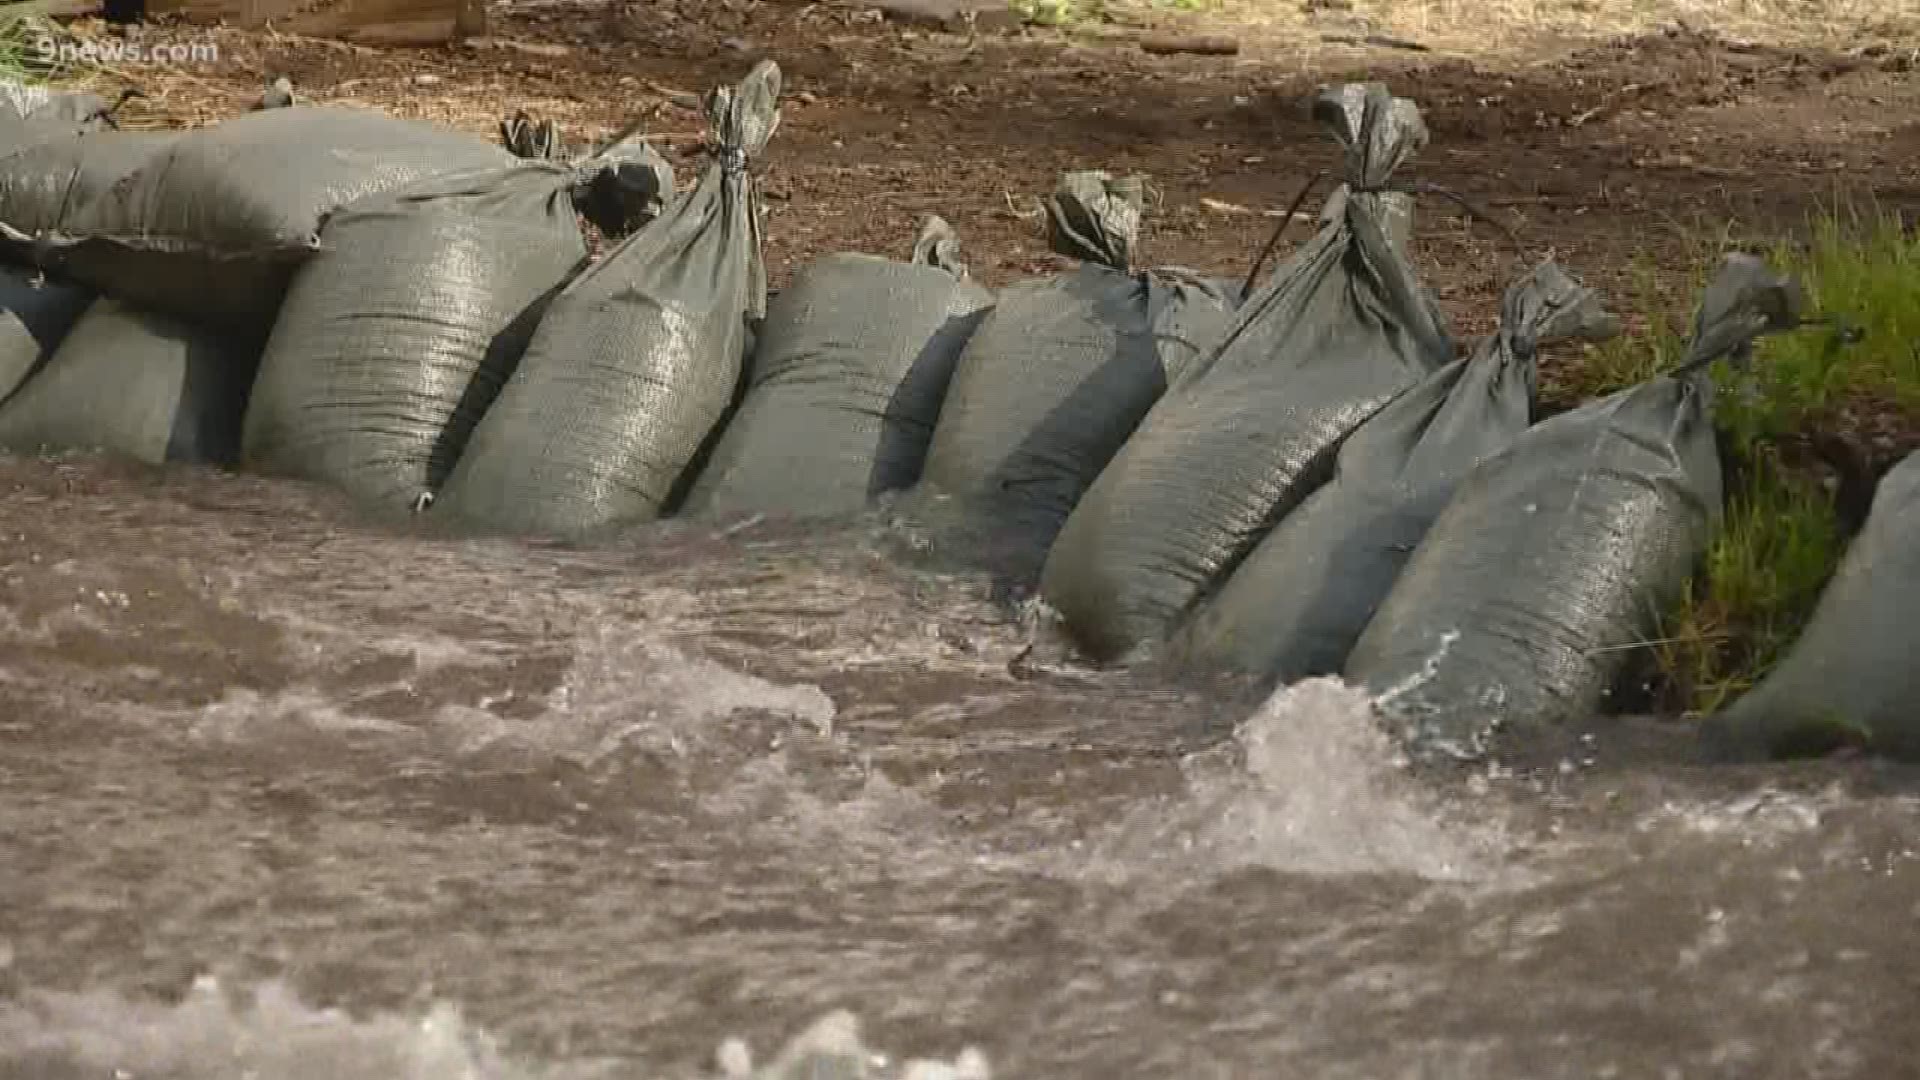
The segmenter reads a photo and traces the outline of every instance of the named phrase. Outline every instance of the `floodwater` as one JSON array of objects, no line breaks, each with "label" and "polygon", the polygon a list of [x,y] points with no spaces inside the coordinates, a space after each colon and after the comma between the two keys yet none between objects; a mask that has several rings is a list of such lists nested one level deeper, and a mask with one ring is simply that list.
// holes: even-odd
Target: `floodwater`
[{"label": "floodwater", "polygon": [[[790,1076],[913,1075],[1010,1078],[1885,1078],[1920,1075],[1920,785],[1899,769],[1862,762],[1714,771],[1681,765],[1673,725],[1607,723],[1468,776],[1412,776],[1344,686],[1316,680],[1256,701],[1220,688],[1168,688],[1035,660],[1033,623],[1000,608],[983,582],[905,564],[880,519],[825,529],[648,527],[594,549],[428,537],[358,521],[334,500],[293,484],[91,461],[0,460],[0,1077],[57,1080],[653,1078],[715,1076],[768,1065],[785,1045]],[[860,1055],[810,1073],[789,1040],[818,1022],[813,1042]]]}]

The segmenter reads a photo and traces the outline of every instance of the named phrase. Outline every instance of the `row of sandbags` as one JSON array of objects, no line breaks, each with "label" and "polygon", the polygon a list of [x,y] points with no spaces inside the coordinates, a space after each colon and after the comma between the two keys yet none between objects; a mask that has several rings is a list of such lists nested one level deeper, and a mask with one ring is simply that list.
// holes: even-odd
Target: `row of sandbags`
[{"label": "row of sandbags", "polygon": [[[1189,270],[1133,266],[1145,191],[1138,181],[1073,172],[1045,202],[1050,244],[1079,267],[989,293],[970,280],[949,226],[930,219],[906,263],[848,253],[815,261],[769,307],[750,164],[777,127],[778,70],[769,64],[707,99],[715,152],[693,190],[674,198],[672,171],[641,143],[620,143],[572,162],[529,161],[447,132],[416,146],[417,125],[335,110],[278,110],[195,133],[115,137],[77,102],[0,161],[0,237],[48,278],[1,277],[0,445],[101,445],[100,430],[147,460],[224,460],[334,484],[373,504],[414,507],[488,529],[573,535],[678,510],[692,515],[847,513],[889,492],[946,547],[1039,587],[1089,656],[1111,662],[1156,653],[1183,667],[1229,667],[1277,681],[1336,672],[1367,688],[1418,748],[1474,756],[1502,726],[1557,723],[1599,711],[1630,655],[1677,596],[1717,524],[1721,499],[1707,366],[1798,320],[1796,292],[1754,259],[1735,258],[1704,298],[1690,357],[1673,373],[1534,426],[1535,360],[1543,343],[1617,332],[1593,296],[1549,260],[1512,285],[1498,331],[1463,357],[1406,255],[1413,201],[1394,176],[1427,139],[1416,107],[1373,84],[1320,94],[1314,112],[1345,152],[1345,174],[1314,235],[1252,295]],[[612,191],[619,246],[589,266],[574,210],[606,204]]]},{"label": "row of sandbags", "polygon": [[[21,133],[0,154],[0,248],[16,262],[0,272],[0,444],[14,448],[101,448],[152,461],[241,461],[257,470],[329,481],[373,502],[416,503],[443,480],[465,439],[520,358],[546,303],[588,259],[575,209],[615,237],[652,218],[673,195],[672,168],[642,140],[622,140],[570,162],[526,161],[478,139],[361,110],[300,108],[259,112],[195,132],[124,133],[68,115],[6,108],[0,100],[0,125],[10,115]],[[754,76],[777,90],[777,71]]]}]

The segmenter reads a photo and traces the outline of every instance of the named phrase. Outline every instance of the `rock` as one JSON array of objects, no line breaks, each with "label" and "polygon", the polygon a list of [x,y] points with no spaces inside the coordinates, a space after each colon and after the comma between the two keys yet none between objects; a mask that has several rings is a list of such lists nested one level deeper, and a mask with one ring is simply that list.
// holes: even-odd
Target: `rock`
[{"label": "rock", "polygon": [[432,74],[421,74],[414,77],[413,81],[416,86],[425,87],[430,87],[438,85],[443,81],[440,76]]}]

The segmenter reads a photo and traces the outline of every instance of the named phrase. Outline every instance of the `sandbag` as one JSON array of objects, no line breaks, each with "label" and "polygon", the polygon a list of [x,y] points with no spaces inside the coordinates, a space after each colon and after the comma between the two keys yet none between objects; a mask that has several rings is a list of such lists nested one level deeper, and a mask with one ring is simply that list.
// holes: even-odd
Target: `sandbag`
[{"label": "sandbag", "polygon": [[1588,718],[1599,711],[1634,650],[1654,637],[1658,622],[1682,593],[1722,516],[1723,483],[1711,412],[1714,389],[1705,365],[1728,355],[1741,364],[1758,334],[1797,325],[1800,299],[1795,287],[1752,256],[1733,255],[1705,294],[1685,360],[1677,370],[1537,424],[1469,475],[1430,530],[1352,651],[1342,674],[1375,696],[1378,710],[1418,754],[1471,759],[1485,754],[1495,733],[1507,727],[1542,727]]},{"label": "sandbag", "polygon": [[0,78],[0,120],[14,119],[78,124],[94,122],[108,111],[107,101],[92,92],[63,90],[46,85],[23,83],[15,80]]},{"label": "sandbag", "polygon": [[1229,331],[1156,405],[1075,508],[1048,556],[1040,588],[1079,645],[1096,661],[1123,658],[1162,640],[1203,593],[1216,586],[1269,528],[1327,479],[1341,440],[1382,406],[1455,357],[1456,349],[1439,310],[1406,256],[1412,200],[1386,188],[1396,169],[1425,144],[1427,133],[1416,106],[1375,83],[1325,89],[1315,99],[1314,114],[1345,150],[1345,180],[1322,213],[1323,226],[1239,311]]},{"label": "sandbag", "polygon": [[21,384],[43,365],[92,302],[94,294],[82,288],[40,279],[32,272],[0,266],[0,403],[4,402]]},{"label": "sandbag", "polygon": [[482,529],[572,535],[612,524],[656,517],[681,495],[681,480],[734,400],[743,362],[748,320],[764,316],[766,296],[758,196],[747,167],[778,127],[779,68],[763,61],[736,88],[715,90],[705,101],[717,151],[695,188],[572,282],[550,304],[516,373],[482,419],[434,507],[434,512]]},{"label": "sandbag", "polygon": [[334,213],[321,232],[322,249],[297,271],[265,349],[246,417],[242,444],[247,465],[261,472],[329,483],[368,503],[396,509],[420,505],[444,482],[467,439],[522,354],[548,299],[585,260],[588,252],[573,209],[573,194],[589,185],[594,170],[540,160],[423,180],[388,194],[366,198]]},{"label": "sandbag", "polygon": [[258,354],[258,341],[245,342],[189,326],[171,318],[134,309],[113,298],[96,299],[47,362],[0,410],[0,446],[25,453],[52,450],[105,451],[153,464],[172,462],[231,464],[236,456],[242,414]]},{"label": "sandbag", "polygon": [[58,251],[40,242],[59,236],[63,223],[76,208],[99,200],[180,138],[173,132],[129,132],[56,125],[34,125],[32,137],[13,143],[0,153],[0,243],[13,258],[49,269],[59,269]]},{"label": "sandbag", "polygon": [[1508,289],[1500,327],[1469,356],[1446,365],[1367,420],[1340,446],[1332,478],[1279,523],[1177,633],[1167,652],[1176,668],[1231,670],[1285,682],[1336,673],[1411,554],[1468,472],[1504,448],[1532,423],[1539,346],[1572,336],[1597,341],[1618,332],[1618,322],[1601,310],[1597,297],[1549,259]]},{"label": "sandbag", "polygon": [[952,228],[937,216],[926,221],[908,264],[861,254],[831,254],[804,267],[770,307],[749,367],[749,389],[690,492],[683,512],[690,514],[768,513],[799,517],[832,515],[860,509],[873,495],[910,486],[919,478],[927,446],[960,351],[992,302],[991,294],[969,279]]},{"label": "sandbag", "polygon": [[320,227],[328,214],[357,199],[386,192],[431,176],[510,164],[516,159],[504,149],[460,132],[360,109],[296,106],[248,113],[210,127],[167,136],[170,141],[121,182],[63,205],[59,214],[30,231],[4,215],[6,237],[25,230],[39,265],[150,310],[251,329],[270,322],[296,266],[318,249]]},{"label": "sandbag", "polygon": [[1703,726],[1703,737],[1712,755],[1724,759],[1781,756],[1822,751],[1842,742],[1859,742],[1876,751],[1908,760],[1920,759],[1920,638],[1914,615],[1920,604],[1920,451],[1910,454],[1879,482],[1865,526],[1852,542],[1796,643],[1762,681]]},{"label": "sandbag", "polygon": [[[1144,195],[1141,177],[1113,180],[1103,172],[1067,173],[1045,203],[1053,251],[1084,262],[1072,272],[1013,284],[1002,291],[960,357],[928,449],[921,491],[911,500],[910,513],[929,521],[950,547],[981,553],[1016,580],[1035,576],[1048,547],[1081,496],[1170,384],[1227,326],[1233,301],[1219,283],[1178,267],[1134,272],[1132,265]],[[941,498],[955,505],[937,510]]]}]

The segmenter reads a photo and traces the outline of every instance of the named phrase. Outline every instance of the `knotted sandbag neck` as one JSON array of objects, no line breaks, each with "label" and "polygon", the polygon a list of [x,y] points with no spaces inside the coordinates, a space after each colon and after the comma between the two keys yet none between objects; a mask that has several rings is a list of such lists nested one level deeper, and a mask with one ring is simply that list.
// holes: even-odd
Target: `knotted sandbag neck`
[{"label": "knotted sandbag neck", "polygon": [[[1513,230],[1461,194],[1428,181],[1414,180],[1372,186],[1347,182],[1348,191],[1357,194],[1393,192],[1413,196],[1426,194],[1440,196],[1455,204],[1470,218],[1491,225],[1516,252],[1521,252],[1521,244]],[[1316,188],[1332,174],[1324,169],[1315,173],[1303,186],[1290,205],[1252,265],[1242,285],[1240,299],[1242,304],[1250,297],[1259,274],[1278,246],[1292,220]]]}]

